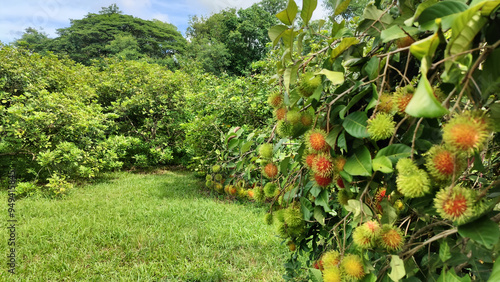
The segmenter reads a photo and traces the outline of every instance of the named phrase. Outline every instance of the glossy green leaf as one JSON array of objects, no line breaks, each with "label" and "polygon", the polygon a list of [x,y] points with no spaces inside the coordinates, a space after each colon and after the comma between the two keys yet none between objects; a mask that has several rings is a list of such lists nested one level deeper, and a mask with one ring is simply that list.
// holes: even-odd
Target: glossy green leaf
[{"label": "glossy green leaf", "polygon": [[433,57],[434,54],[436,50],[439,45],[440,41],[438,33],[434,33],[434,34],[424,39],[418,41],[414,43],[410,46],[410,51],[417,59],[421,60],[426,56]]},{"label": "glossy green leaf", "polygon": [[499,225],[491,220],[486,216],[467,224],[458,227],[458,232],[461,236],[465,238],[469,238],[478,243],[484,246],[489,249],[493,248],[494,245],[497,244],[500,239],[500,232]]},{"label": "glossy green leaf", "polygon": [[490,115],[494,125],[494,129],[496,132],[500,132],[500,103],[497,103],[490,106]]},{"label": "glossy green leaf", "polygon": [[343,122],[343,126],[346,131],[352,136],[358,138],[365,138],[369,137],[369,135],[366,128],[367,126],[367,122],[368,118],[365,112],[354,112],[346,117]]},{"label": "glossy green leaf", "polygon": [[381,34],[381,38],[384,43],[387,42],[401,38],[407,37],[408,35],[412,36],[418,33],[419,29],[415,27],[409,26],[410,27],[404,26],[400,26],[394,25],[389,28],[382,31]]},{"label": "glossy green leaf", "polygon": [[398,281],[403,278],[406,274],[405,268],[404,266],[404,262],[400,257],[396,255],[392,255],[390,264],[391,268],[391,272],[389,273],[389,277],[394,281]]},{"label": "glossy green leaf", "polygon": [[416,20],[421,25],[431,21],[434,22],[436,19],[455,14],[465,11],[469,7],[462,2],[449,0],[450,1],[445,1],[439,2],[429,7],[422,11],[420,15]]},{"label": "glossy green leaf", "polygon": [[496,259],[494,264],[493,267],[491,274],[488,280],[488,282],[491,282],[500,281],[500,254]]},{"label": "glossy green leaf", "polygon": [[312,282],[323,282],[323,278],[321,270],[314,268],[309,268],[309,272],[310,274],[309,276]]},{"label": "glossy green leaf", "polygon": [[357,38],[353,37],[346,37],[348,38],[343,38],[339,45],[332,49],[331,54],[330,56],[332,60],[336,59],[339,56],[346,50],[352,46],[359,43],[359,41]]},{"label": "glossy green leaf", "polygon": [[277,46],[276,45],[279,41],[279,40],[283,35],[286,30],[288,30],[288,27],[284,25],[277,25],[272,27],[271,27],[268,32],[269,37],[273,43],[273,46]]},{"label": "glossy green leaf", "polygon": [[[359,217],[361,214],[361,204],[359,200],[351,199],[352,200],[348,200],[348,205],[345,206],[345,209],[350,212],[352,212],[355,218]],[[363,203],[362,207],[365,214],[369,216],[372,216],[373,214],[371,210],[367,205]]]},{"label": "glossy green leaf", "polygon": [[329,201],[329,194],[328,190],[324,189],[323,189],[316,198],[315,201],[315,205],[318,206],[322,206],[324,210],[324,211],[328,212],[331,210],[328,203]]},{"label": "glossy green leaf", "polygon": [[340,126],[336,126],[331,130],[327,136],[326,141],[332,148],[334,148],[336,147],[337,139],[342,130],[342,127]]},{"label": "glossy green leaf", "polygon": [[244,143],[243,144],[241,147],[241,153],[243,154],[249,151],[251,147],[254,143],[254,141],[248,141]]},{"label": "glossy green leaf", "polygon": [[[461,53],[470,48],[474,39],[476,35],[486,23],[487,19],[481,16],[481,12],[479,11],[474,12],[470,9],[463,12],[454,20],[452,27],[452,38],[448,44],[445,52],[446,56],[452,56]],[[451,62],[447,65],[450,66]]]},{"label": "glossy green leaf", "polygon": [[326,69],[322,69],[321,71],[316,74],[322,74],[326,76],[334,85],[337,84],[342,84],[344,81],[344,75],[342,72],[332,71]]},{"label": "glossy green leaf", "polygon": [[374,158],[372,162],[373,170],[375,171],[379,171],[383,173],[391,173],[394,171],[393,169],[391,160],[388,157],[384,156],[379,156],[381,157]]},{"label": "glossy green leaf", "polygon": [[333,16],[336,16],[345,11],[350,3],[351,0],[332,0],[330,2],[333,12],[334,10]]},{"label": "glossy green leaf", "polygon": [[407,158],[411,156],[411,147],[408,146],[403,144],[392,144],[378,151],[378,152],[375,157],[376,158],[380,158],[378,157],[384,156],[388,157],[391,161],[393,165],[397,163],[397,161],[401,158]]},{"label": "glossy green leaf", "polygon": [[311,202],[305,197],[300,197],[301,207],[302,212],[305,220],[310,220],[313,214],[314,209]]},{"label": "glossy green leaf", "polygon": [[288,0],[288,4],[286,9],[276,14],[276,16],[280,21],[286,25],[292,25],[293,22],[297,14],[298,10],[297,4],[296,4],[294,0]]},{"label": "glossy green leaf", "polygon": [[422,76],[417,87],[416,91],[414,95],[406,107],[405,112],[411,116],[416,117],[433,118],[437,118],[445,115],[450,111],[441,105],[441,104],[436,98],[433,91],[432,87],[429,82],[426,76]]},{"label": "glossy green leaf", "polygon": [[448,243],[445,241],[443,242],[441,242],[439,246],[439,257],[442,262],[446,262],[448,260],[452,257]]},{"label": "glossy green leaf", "polygon": [[364,146],[362,146],[354,151],[353,155],[350,156],[345,163],[344,170],[351,175],[366,176],[371,176],[372,172],[372,160],[370,155],[370,151]]},{"label": "glossy green leaf", "polygon": [[418,18],[423,11],[427,8],[438,2],[438,0],[428,0],[423,2],[419,5],[418,5],[413,17],[412,17],[408,19],[404,22],[406,26],[412,26],[412,25],[417,17]]},{"label": "glossy green leaf", "polygon": [[305,25],[308,25],[313,13],[317,6],[317,0],[303,0],[303,4],[301,12],[301,17],[304,22]]},{"label": "glossy green leaf", "polygon": [[325,225],[325,213],[323,209],[319,206],[315,206],[317,207],[314,207],[314,212],[313,212],[315,220],[319,222],[321,225]]},{"label": "glossy green leaf", "polygon": [[437,280],[437,282],[470,282],[471,280],[469,276],[467,275],[460,277],[456,274],[454,268],[450,268],[452,269],[442,271],[441,274]]}]

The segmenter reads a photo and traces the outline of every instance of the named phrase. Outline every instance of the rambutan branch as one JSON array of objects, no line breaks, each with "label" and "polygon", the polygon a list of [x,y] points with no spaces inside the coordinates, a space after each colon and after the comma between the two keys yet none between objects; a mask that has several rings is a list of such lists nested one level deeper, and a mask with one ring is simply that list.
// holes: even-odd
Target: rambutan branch
[{"label": "rambutan branch", "polygon": [[413,136],[412,142],[411,155],[411,160],[415,159],[414,158],[415,144],[416,140],[416,136],[420,125],[424,118],[420,118],[418,122],[417,123]]}]

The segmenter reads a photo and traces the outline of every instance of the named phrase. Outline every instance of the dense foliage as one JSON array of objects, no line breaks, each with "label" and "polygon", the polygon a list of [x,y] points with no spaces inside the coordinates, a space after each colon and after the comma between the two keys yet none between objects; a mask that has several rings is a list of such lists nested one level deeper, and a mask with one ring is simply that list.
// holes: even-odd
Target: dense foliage
[{"label": "dense foliage", "polygon": [[[452,1],[375,2],[367,5],[359,21],[346,22],[336,15],[346,11],[348,1],[332,1],[333,21],[330,25],[323,21],[309,24],[318,1],[304,0],[300,14],[295,2],[291,0],[286,8],[276,15],[282,23],[269,29],[269,35],[276,48],[273,56],[277,72],[275,79],[281,90],[269,93],[268,103],[275,109],[275,119],[266,133],[261,130],[252,133],[233,127],[223,141],[226,149],[208,175],[206,185],[218,192],[253,197],[256,201],[270,203],[270,212],[265,221],[273,224],[292,252],[285,277],[292,280],[333,281],[361,280],[366,281],[446,281],[497,281],[500,269],[498,260],[500,244],[499,215],[500,169],[499,141],[500,107],[499,101],[500,23],[499,1],[474,1],[468,4]],[[298,256],[307,256],[308,264],[302,266]]]}]

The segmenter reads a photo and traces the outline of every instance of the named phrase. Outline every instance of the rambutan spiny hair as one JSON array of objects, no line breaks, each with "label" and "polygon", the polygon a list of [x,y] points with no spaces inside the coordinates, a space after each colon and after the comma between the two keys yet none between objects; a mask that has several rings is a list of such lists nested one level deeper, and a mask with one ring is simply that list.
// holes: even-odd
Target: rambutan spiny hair
[{"label": "rambutan spiny hair", "polygon": [[305,135],[305,140],[308,148],[312,149],[311,150],[319,152],[328,150],[329,146],[326,140],[327,135],[326,132],[320,129],[310,129]]},{"label": "rambutan spiny hair", "polygon": [[475,191],[469,188],[465,188],[459,185],[442,189],[436,193],[434,200],[434,206],[439,214],[442,218],[451,220],[460,224],[466,222],[470,217],[474,215],[474,204],[476,199],[476,195]]},{"label": "rambutan spiny hair", "polygon": [[452,149],[451,151],[447,146],[438,145],[432,147],[426,154],[426,165],[427,169],[431,176],[438,180],[449,180],[455,175],[459,174],[461,169],[463,170],[464,164]]},{"label": "rambutan spiny hair", "polygon": [[490,123],[487,117],[481,114],[468,112],[466,112],[454,116],[448,123],[443,126],[443,141],[453,149],[460,152],[470,153],[474,153],[482,148],[490,133]]}]

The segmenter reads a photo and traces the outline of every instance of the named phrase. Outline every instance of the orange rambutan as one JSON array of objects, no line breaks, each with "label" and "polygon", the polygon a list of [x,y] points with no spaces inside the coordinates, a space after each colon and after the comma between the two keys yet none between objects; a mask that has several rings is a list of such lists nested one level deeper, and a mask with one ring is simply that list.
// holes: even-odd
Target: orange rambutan
[{"label": "orange rambutan", "polygon": [[403,233],[398,227],[387,224],[383,224],[380,234],[379,240],[382,247],[391,252],[392,251],[397,251],[401,249],[404,243],[404,240]]},{"label": "orange rambutan", "polygon": [[278,172],[278,170],[277,166],[273,163],[269,163],[264,166],[263,173],[266,177],[271,179],[277,176]]},{"label": "orange rambutan", "polygon": [[305,137],[306,137],[306,143],[309,148],[315,151],[324,151],[328,149],[329,147],[326,141],[326,136],[327,136],[326,132],[320,129],[313,129],[308,131]]},{"label": "orange rambutan", "polygon": [[312,165],[312,169],[314,173],[324,177],[330,176],[332,173],[334,169],[333,161],[330,155],[325,153],[320,153],[316,155],[316,156],[313,160]]},{"label": "orange rambutan", "polygon": [[439,214],[442,218],[451,220],[456,222],[459,224],[463,223],[474,214],[474,203],[476,196],[476,194],[474,190],[462,187],[460,185],[456,185],[451,188],[446,188],[442,189],[436,193],[434,200],[434,206]]},{"label": "orange rambutan", "polygon": [[283,104],[284,100],[284,98],[282,94],[278,92],[274,92],[269,95],[268,100],[267,100],[269,105],[274,108],[278,108]]},{"label": "orange rambutan", "polygon": [[347,254],[342,260],[341,264],[340,264],[342,272],[347,276],[348,280],[355,280],[363,278],[365,275],[364,267],[361,259],[359,256],[352,254]]},{"label": "orange rambutan", "polygon": [[447,143],[451,148],[461,152],[472,153],[482,148],[489,134],[488,124],[490,124],[485,117],[479,117],[469,112],[462,113],[464,114],[454,116],[448,123],[443,126],[443,139],[446,145]]},{"label": "orange rambutan", "polygon": [[279,120],[284,120],[287,114],[287,110],[286,107],[282,107],[277,109],[276,108],[275,115],[278,121]]},{"label": "orange rambutan", "polygon": [[314,179],[317,185],[323,188],[326,187],[331,184],[332,180],[332,178],[330,177],[324,177],[320,175],[316,174],[314,174]]},{"label": "orange rambutan", "polygon": [[447,180],[451,178],[455,173],[457,173],[462,166],[462,162],[460,162],[455,153],[444,146],[433,146],[426,154],[426,166],[430,174],[435,178],[439,180]]},{"label": "orange rambutan", "polygon": [[314,160],[317,155],[316,153],[311,153],[303,156],[303,163],[310,169],[312,169],[313,163]]},{"label": "orange rambutan", "polygon": [[398,88],[394,94],[393,98],[393,102],[395,106],[398,113],[401,114],[405,114],[405,111],[408,104],[413,97],[414,93],[414,88],[410,85],[406,87],[402,87]]}]

